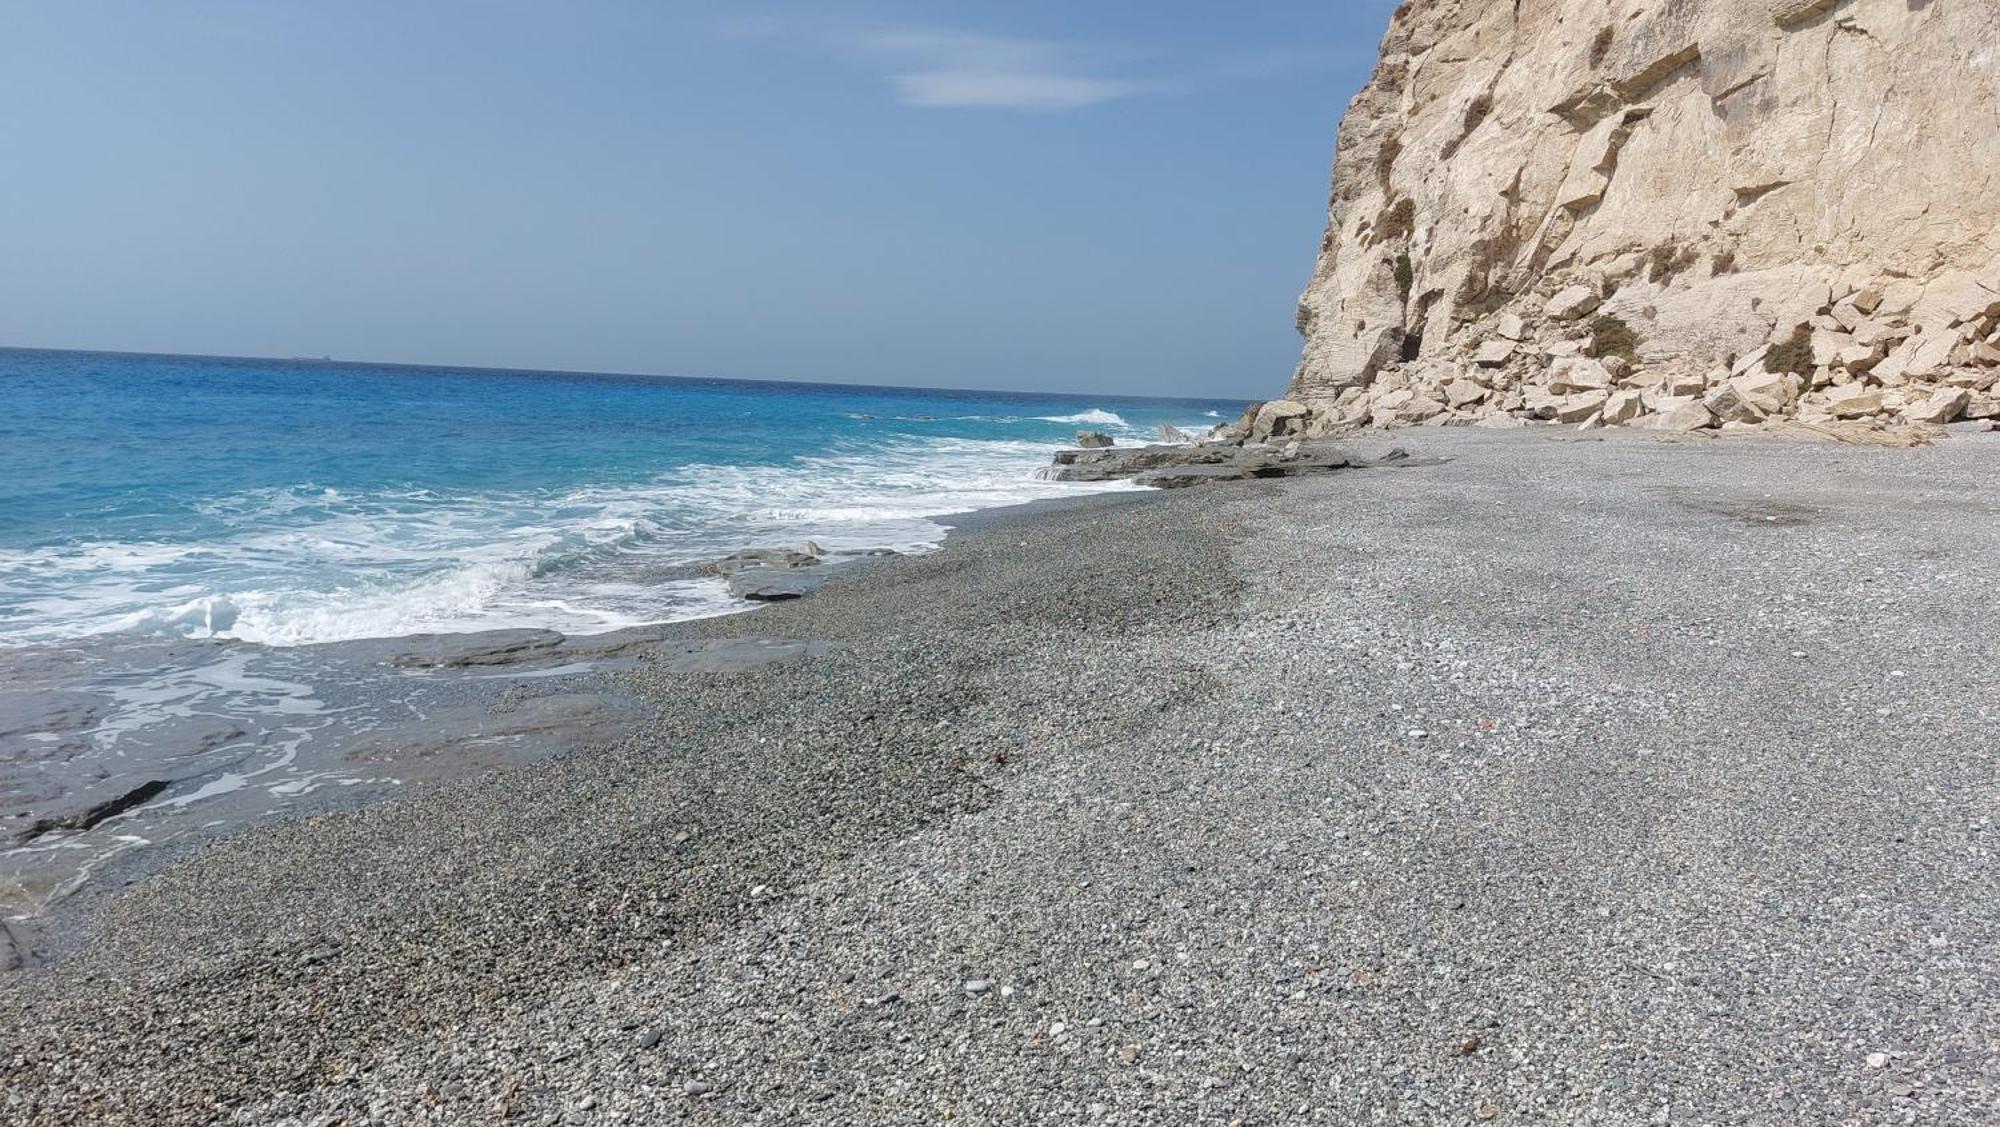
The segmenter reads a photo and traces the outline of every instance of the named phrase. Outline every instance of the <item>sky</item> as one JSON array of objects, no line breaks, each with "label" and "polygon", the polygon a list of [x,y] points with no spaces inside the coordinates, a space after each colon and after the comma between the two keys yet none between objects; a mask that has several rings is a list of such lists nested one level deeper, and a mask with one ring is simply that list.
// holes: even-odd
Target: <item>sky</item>
[{"label": "sky", "polygon": [[1264,397],[1280,391],[1299,353],[1292,318],[1321,237],[1337,120],[1367,76],[1394,0],[1059,0],[785,3],[603,0],[0,0],[0,345],[263,356],[1019,390]]}]

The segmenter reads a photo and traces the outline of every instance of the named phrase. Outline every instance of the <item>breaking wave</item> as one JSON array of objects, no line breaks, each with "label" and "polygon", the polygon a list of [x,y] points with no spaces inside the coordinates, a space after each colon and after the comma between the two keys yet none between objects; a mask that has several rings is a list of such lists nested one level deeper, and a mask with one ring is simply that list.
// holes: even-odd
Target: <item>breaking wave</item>
[{"label": "breaking wave", "polygon": [[1068,425],[1085,425],[1130,428],[1124,418],[1113,412],[1094,408],[1076,414],[1057,416],[1037,416],[1039,421]]},{"label": "breaking wave", "polygon": [[1105,488],[1047,482],[1034,477],[1052,450],[1048,443],[938,438],[859,443],[773,465],[687,464],[645,483],[564,490],[443,494],[428,490],[335,493],[315,487],[251,491],[212,501],[204,510],[228,531],[204,542],[177,544],[102,542],[0,551],[0,630],[8,643],[43,642],[104,632],[237,639],[282,646],[408,634],[532,626],[579,634],[744,610],[715,579],[685,574],[685,566],[749,547],[816,542],[829,552],[928,552],[944,540],[944,515]]}]

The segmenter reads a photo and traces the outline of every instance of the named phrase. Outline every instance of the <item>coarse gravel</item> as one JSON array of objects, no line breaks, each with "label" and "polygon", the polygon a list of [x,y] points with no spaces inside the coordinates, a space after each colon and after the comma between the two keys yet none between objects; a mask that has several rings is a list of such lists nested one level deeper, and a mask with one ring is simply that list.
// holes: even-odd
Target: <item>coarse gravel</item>
[{"label": "coarse gravel", "polygon": [[698,629],[829,642],[826,654],[720,675],[652,663],[631,675],[658,715],[624,743],[220,842],[117,898],[73,957],[0,986],[0,1120],[27,1123],[1103,1123],[1987,1124],[2000,1111],[2000,434],[1894,451],[1760,440],[1433,430],[1397,437],[1429,465],[1100,500],[978,520],[939,553],[832,580],[815,596]]}]

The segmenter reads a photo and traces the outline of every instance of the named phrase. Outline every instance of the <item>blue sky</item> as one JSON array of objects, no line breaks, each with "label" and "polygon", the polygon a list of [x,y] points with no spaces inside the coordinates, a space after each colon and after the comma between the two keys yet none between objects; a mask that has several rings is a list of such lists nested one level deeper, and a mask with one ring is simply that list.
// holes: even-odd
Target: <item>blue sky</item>
[{"label": "blue sky", "polygon": [[1292,313],[1320,235],[1336,122],[1365,77],[1394,0],[707,3],[604,0],[4,0],[0,5],[0,136],[9,158],[0,179],[0,344],[350,359],[1014,389],[1261,396],[1280,390],[1297,355]]}]

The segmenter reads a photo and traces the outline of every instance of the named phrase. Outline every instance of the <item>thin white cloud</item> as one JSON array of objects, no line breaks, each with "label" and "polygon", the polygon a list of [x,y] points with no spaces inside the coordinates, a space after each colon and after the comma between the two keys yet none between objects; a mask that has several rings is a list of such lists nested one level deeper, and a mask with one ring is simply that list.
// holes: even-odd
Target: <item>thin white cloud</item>
[{"label": "thin white cloud", "polygon": [[1158,90],[1157,84],[1116,76],[1106,55],[1071,44],[937,28],[899,28],[856,30],[812,22],[762,17],[735,21],[724,27],[725,33],[743,37],[783,40],[837,52],[879,72],[901,104],[916,107],[1053,111],[1081,109]]},{"label": "thin white cloud", "polygon": [[1139,84],[1125,81],[1048,73],[963,70],[935,70],[892,75],[891,80],[901,101],[908,106],[933,108],[976,108],[1058,110],[1083,108],[1135,95],[1144,88]]}]

